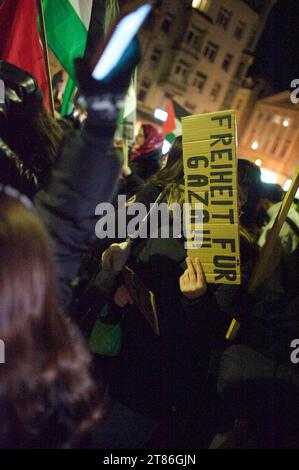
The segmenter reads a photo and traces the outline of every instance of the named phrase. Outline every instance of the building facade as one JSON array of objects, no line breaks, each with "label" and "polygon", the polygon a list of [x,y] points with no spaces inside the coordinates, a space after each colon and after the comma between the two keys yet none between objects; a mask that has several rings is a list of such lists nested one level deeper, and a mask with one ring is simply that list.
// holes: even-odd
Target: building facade
[{"label": "building facade", "polygon": [[267,16],[275,0],[264,1],[228,0],[161,0],[157,6],[151,19],[141,34],[142,55],[143,59],[138,71],[138,111],[141,118],[153,119],[156,108],[164,110],[168,99],[173,98],[191,113],[210,112],[231,107],[233,98],[252,64],[254,51],[264,27]]},{"label": "building facade", "polygon": [[[277,182],[284,187],[286,182],[292,178],[299,163],[298,149],[299,147],[299,104],[292,104],[290,97],[290,91],[281,92],[256,101],[255,99],[257,91],[253,89],[248,89],[242,88],[237,93],[234,100],[233,106],[237,111],[237,115],[239,134],[239,156],[250,159],[260,166],[268,177],[268,181]],[[253,99],[256,102],[252,105]]]}]

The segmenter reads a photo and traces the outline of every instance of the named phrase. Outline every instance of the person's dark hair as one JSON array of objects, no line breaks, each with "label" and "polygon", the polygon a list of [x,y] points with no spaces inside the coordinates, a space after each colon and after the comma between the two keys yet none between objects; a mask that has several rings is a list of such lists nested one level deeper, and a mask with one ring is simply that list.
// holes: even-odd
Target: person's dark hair
[{"label": "person's dark hair", "polygon": [[3,111],[0,115],[0,135],[6,143],[18,156],[24,167],[24,171],[30,171],[40,184],[44,185],[48,181],[53,164],[57,156],[58,147],[63,136],[63,130],[59,124],[46,110],[43,104],[42,93],[35,78],[31,74],[20,68],[4,60],[0,60],[0,78],[5,82],[5,102],[3,105]]},{"label": "person's dark hair", "polygon": [[89,374],[90,356],[77,330],[60,310],[59,306],[54,266],[48,235],[38,218],[17,199],[0,192],[0,337],[5,343],[5,364],[1,364],[0,385],[0,414],[1,418],[0,439],[0,447],[44,447],[49,448],[70,445],[82,436],[98,420],[101,415],[96,389]]},{"label": "person's dark hair", "polygon": [[166,189],[167,198],[169,203],[174,202],[183,202],[181,197],[184,197],[184,190],[182,186],[184,183],[183,158],[182,136],[177,136],[173,142],[168,154],[168,158],[165,167],[161,169],[150,178],[149,182],[161,188],[161,190]]},{"label": "person's dark hair", "polygon": [[284,194],[282,187],[278,184],[266,183],[262,183],[262,198],[266,198],[267,199],[273,203],[277,203],[282,201]]},{"label": "person's dark hair", "polygon": [[238,183],[240,192],[242,192],[246,201],[242,208],[243,212],[240,218],[241,225],[250,231],[252,226],[255,222],[256,213],[259,201],[261,197],[262,191],[261,172],[259,167],[252,162],[248,160],[244,159],[238,159]]},{"label": "person's dark hair", "polygon": [[33,96],[20,106],[11,106],[6,119],[1,119],[1,136],[9,146],[18,156],[23,163],[26,170],[29,170],[36,175],[38,182],[43,185],[48,182],[52,168],[58,153],[58,149],[64,134],[63,130],[59,123],[48,113],[41,102]]}]

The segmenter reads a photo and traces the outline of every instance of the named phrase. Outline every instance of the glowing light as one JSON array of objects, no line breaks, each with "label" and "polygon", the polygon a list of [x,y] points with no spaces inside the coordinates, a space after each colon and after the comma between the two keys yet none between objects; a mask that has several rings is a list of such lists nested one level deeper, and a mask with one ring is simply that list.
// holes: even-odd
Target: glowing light
[{"label": "glowing light", "polygon": [[164,122],[166,121],[168,117],[168,113],[167,112],[160,109],[156,109],[154,115],[155,118]]},{"label": "glowing light", "polygon": [[164,140],[163,147],[162,146],[162,151],[163,155],[167,154],[168,153],[171,146],[171,144],[166,140]]},{"label": "glowing light", "polygon": [[257,150],[259,146],[258,142],[256,141],[254,141],[251,146],[251,147],[253,150]]},{"label": "glowing light", "polygon": [[273,121],[274,123],[279,125],[281,122],[281,116],[279,115],[275,115],[273,119]]},{"label": "glowing light", "polygon": [[266,183],[273,183],[273,184],[277,183],[278,179],[278,177],[276,173],[272,171],[265,169],[262,168],[261,171],[261,180]]},{"label": "glowing light", "polygon": [[255,162],[256,165],[260,167],[262,164],[262,160],[261,159],[257,159]]},{"label": "glowing light", "polygon": [[284,127],[288,127],[289,126],[289,122],[287,119],[283,121],[283,125]]}]

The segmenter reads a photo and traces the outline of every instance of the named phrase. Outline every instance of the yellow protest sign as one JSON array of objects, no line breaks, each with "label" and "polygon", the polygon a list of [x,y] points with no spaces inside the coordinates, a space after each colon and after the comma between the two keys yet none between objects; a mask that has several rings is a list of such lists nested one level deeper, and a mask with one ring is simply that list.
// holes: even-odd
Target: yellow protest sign
[{"label": "yellow protest sign", "polygon": [[188,256],[194,260],[197,256],[201,261],[208,283],[240,284],[241,280],[240,265],[240,252],[238,216],[237,167],[236,149],[237,145],[235,112],[230,110],[206,114],[189,116],[182,118],[183,138],[183,150],[185,185],[185,202],[190,204],[190,209],[187,224],[188,231],[194,235],[188,239]]}]

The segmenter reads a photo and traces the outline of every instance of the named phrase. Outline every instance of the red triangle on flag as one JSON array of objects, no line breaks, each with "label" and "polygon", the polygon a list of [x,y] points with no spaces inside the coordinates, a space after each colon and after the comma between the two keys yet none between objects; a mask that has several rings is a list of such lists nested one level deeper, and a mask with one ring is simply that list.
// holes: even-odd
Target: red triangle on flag
[{"label": "red triangle on flag", "polygon": [[175,113],[174,108],[172,100],[170,100],[167,105],[167,111],[168,115],[167,119],[163,124],[163,131],[164,135],[166,135],[171,133],[176,130]]},{"label": "red triangle on flag", "polygon": [[49,87],[43,50],[38,31],[36,2],[33,0],[4,0],[0,5],[0,58],[21,68],[33,75],[42,91],[45,105],[49,108]]}]

